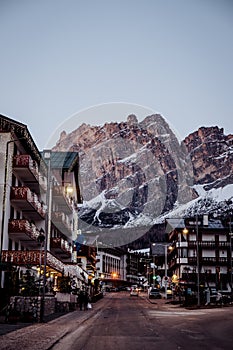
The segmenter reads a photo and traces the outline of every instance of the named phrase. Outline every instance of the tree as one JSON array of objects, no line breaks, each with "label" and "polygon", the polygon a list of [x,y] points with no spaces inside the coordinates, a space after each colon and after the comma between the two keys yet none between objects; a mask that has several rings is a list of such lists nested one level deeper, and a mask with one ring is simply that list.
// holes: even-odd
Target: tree
[{"label": "tree", "polygon": [[33,274],[28,268],[25,273],[23,275],[19,283],[21,291],[20,295],[21,294],[23,296],[35,296],[39,294],[39,291],[38,284]]},{"label": "tree", "polygon": [[59,292],[64,293],[70,293],[71,291],[71,280],[69,276],[65,276],[63,275],[59,277],[58,277],[57,281],[57,285]]}]

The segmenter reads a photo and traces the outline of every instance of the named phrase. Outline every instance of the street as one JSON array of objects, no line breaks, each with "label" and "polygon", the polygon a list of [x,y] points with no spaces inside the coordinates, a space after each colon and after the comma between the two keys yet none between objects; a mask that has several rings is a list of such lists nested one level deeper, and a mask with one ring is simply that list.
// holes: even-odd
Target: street
[{"label": "street", "polygon": [[93,309],[86,311],[76,311],[45,324],[35,324],[0,337],[0,349],[20,349],[26,349],[78,350],[101,350],[105,349],[112,350],[120,350],[183,349],[201,349],[222,350],[232,349],[233,339],[232,325],[233,319],[233,307],[229,307],[189,310],[176,305],[167,304],[164,299],[149,301],[146,294],[142,293],[139,297],[130,297],[128,292],[108,293],[102,300],[93,305]]}]

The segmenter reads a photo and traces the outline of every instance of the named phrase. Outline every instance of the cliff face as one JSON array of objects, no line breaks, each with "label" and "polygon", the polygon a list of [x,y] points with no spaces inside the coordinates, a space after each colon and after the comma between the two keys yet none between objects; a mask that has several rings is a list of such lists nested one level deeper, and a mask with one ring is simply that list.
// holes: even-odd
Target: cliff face
[{"label": "cliff face", "polygon": [[66,151],[70,150],[79,152],[80,160],[80,185],[84,203],[80,212],[80,217],[86,222],[93,225],[108,227],[121,224],[125,225],[136,220],[139,216],[148,222],[163,213],[172,209],[175,203],[183,203],[189,201],[193,194],[189,186],[192,182],[192,166],[185,148],[180,145],[176,137],[164,119],[160,115],[156,114],[145,118],[142,122],[138,123],[136,116],[132,115],[128,116],[127,121],[119,123],[107,123],[102,126],[92,126],[83,124],[68,135],[64,131],[53,150]]},{"label": "cliff face", "polygon": [[192,190],[192,184],[199,184],[204,185],[205,190],[222,186],[233,182],[233,135],[224,135],[223,130],[216,127],[202,127],[185,138],[184,142],[180,144],[165,120],[160,115],[156,114],[147,117],[139,124],[135,115],[128,116],[127,121],[119,123],[107,123],[102,126],[92,126],[83,124],[69,134],[62,133],[56,145],[53,150],[67,151],[71,150],[79,152],[80,162],[80,170],[79,179],[83,201],[79,214],[80,220],[95,227],[109,228],[119,226],[149,225],[153,226],[155,218],[181,204],[187,203],[198,195]]},{"label": "cliff face", "polygon": [[204,188],[207,190],[214,187],[214,188],[221,187],[233,182],[233,135],[224,135],[223,129],[216,126],[206,128],[202,127],[185,138],[184,142],[190,155],[194,171],[194,182],[197,184],[205,184]]}]

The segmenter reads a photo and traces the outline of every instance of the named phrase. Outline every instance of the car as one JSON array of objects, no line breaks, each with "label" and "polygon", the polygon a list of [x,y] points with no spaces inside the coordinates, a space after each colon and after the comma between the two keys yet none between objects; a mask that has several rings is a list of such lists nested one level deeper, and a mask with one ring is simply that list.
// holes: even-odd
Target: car
[{"label": "car", "polygon": [[172,298],[173,294],[173,292],[171,288],[167,288],[167,298]]},{"label": "car", "polygon": [[130,292],[130,296],[137,296],[138,297],[139,296],[139,292],[138,288],[132,288]]},{"label": "car", "polygon": [[149,291],[149,299],[161,299],[162,297],[160,292],[159,289],[153,288]]},{"label": "car", "polygon": [[126,286],[122,286],[118,287],[118,290],[121,291],[129,291],[132,289],[130,287]]}]

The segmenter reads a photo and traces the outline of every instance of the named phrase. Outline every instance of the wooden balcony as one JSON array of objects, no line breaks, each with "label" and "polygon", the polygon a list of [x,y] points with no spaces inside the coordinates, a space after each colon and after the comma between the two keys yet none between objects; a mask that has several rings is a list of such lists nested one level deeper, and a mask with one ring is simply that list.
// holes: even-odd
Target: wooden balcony
[{"label": "wooden balcony", "polygon": [[50,245],[51,250],[53,254],[57,255],[62,259],[68,258],[71,257],[73,250],[71,244],[69,244],[69,242],[62,238],[51,238]]},{"label": "wooden balcony", "polygon": [[53,190],[52,193],[53,198],[59,207],[59,210],[68,214],[72,213],[73,209],[73,207],[75,204],[72,198],[68,196],[65,190],[65,187],[56,185],[51,189]]},{"label": "wooden balcony", "polygon": [[22,244],[27,247],[36,247],[39,245],[38,240],[39,235],[41,235],[40,231],[38,229],[35,225],[31,223],[27,220],[19,219],[11,219],[13,220],[9,220],[8,227],[8,229],[9,237],[13,239],[18,242],[21,241]]},{"label": "wooden balcony", "polygon": [[[2,250],[2,262],[6,267],[15,266],[35,266],[39,267],[44,265],[44,250],[17,251],[15,250]],[[60,273],[65,273],[65,275],[76,276],[82,280],[85,280],[87,283],[88,276],[87,272],[82,270],[76,263],[64,263],[50,252],[47,252],[47,261],[46,265],[47,267],[47,271],[52,271],[50,270],[56,271]]]},{"label": "wooden balcony", "polygon": [[[219,266],[217,265],[223,266],[228,264],[228,259],[224,257],[218,257],[220,258],[212,257],[200,257],[200,265],[204,265],[208,266],[209,265],[214,266]],[[188,259],[188,263],[192,265],[197,265],[197,258],[195,257],[189,257]],[[229,263],[230,265],[230,260]]]},{"label": "wooden balcony", "polygon": [[12,187],[11,190],[11,203],[17,210],[21,210],[22,211],[24,216],[32,220],[37,220],[44,219],[46,214],[45,205],[39,201],[38,196],[34,193],[27,187],[23,186],[24,187]]},{"label": "wooden balcony", "polygon": [[[200,241],[199,243],[199,247],[202,248],[208,248],[212,249],[221,248],[226,248],[230,246],[230,243],[225,241],[221,241],[217,242],[213,241]],[[188,247],[191,248],[196,248],[197,244],[197,241],[189,241],[188,243]]]},{"label": "wooden balcony", "polygon": [[2,255],[2,262],[6,263],[10,263],[14,265],[30,265],[34,266],[39,265],[44,263],[44,252],[39,250],[22,251],[10,250],[3,250]]},{"label": "wooden balcony", "polygon": [[[4,250],[2,252],[2,262],[5,263],[10,263],[13,265],[20,266],[24,265],[25,266],[29,265],[34,266],[44,265],[44,250],[32,250],[28,251]],[[65,265],[62,262],[49,252],[47,252],[47,267],[55,270],[62,273],[64,270]]]},{"label": "wooden balcony", "polygon": [[52,222],[62,234],[70,238],[72,238],[72,227],[67,216],[64,213],[60,212],[53,212],[52,215]]},{"label": "wooden balcony", "polygon": [[18,177],[32,190],[38,193],[39,193],[40,189],[46,190],[46,178],[40,174],[37,162],[32,159],[30,155],[16,155],[13,159],[13,170],[14,174]]}]

